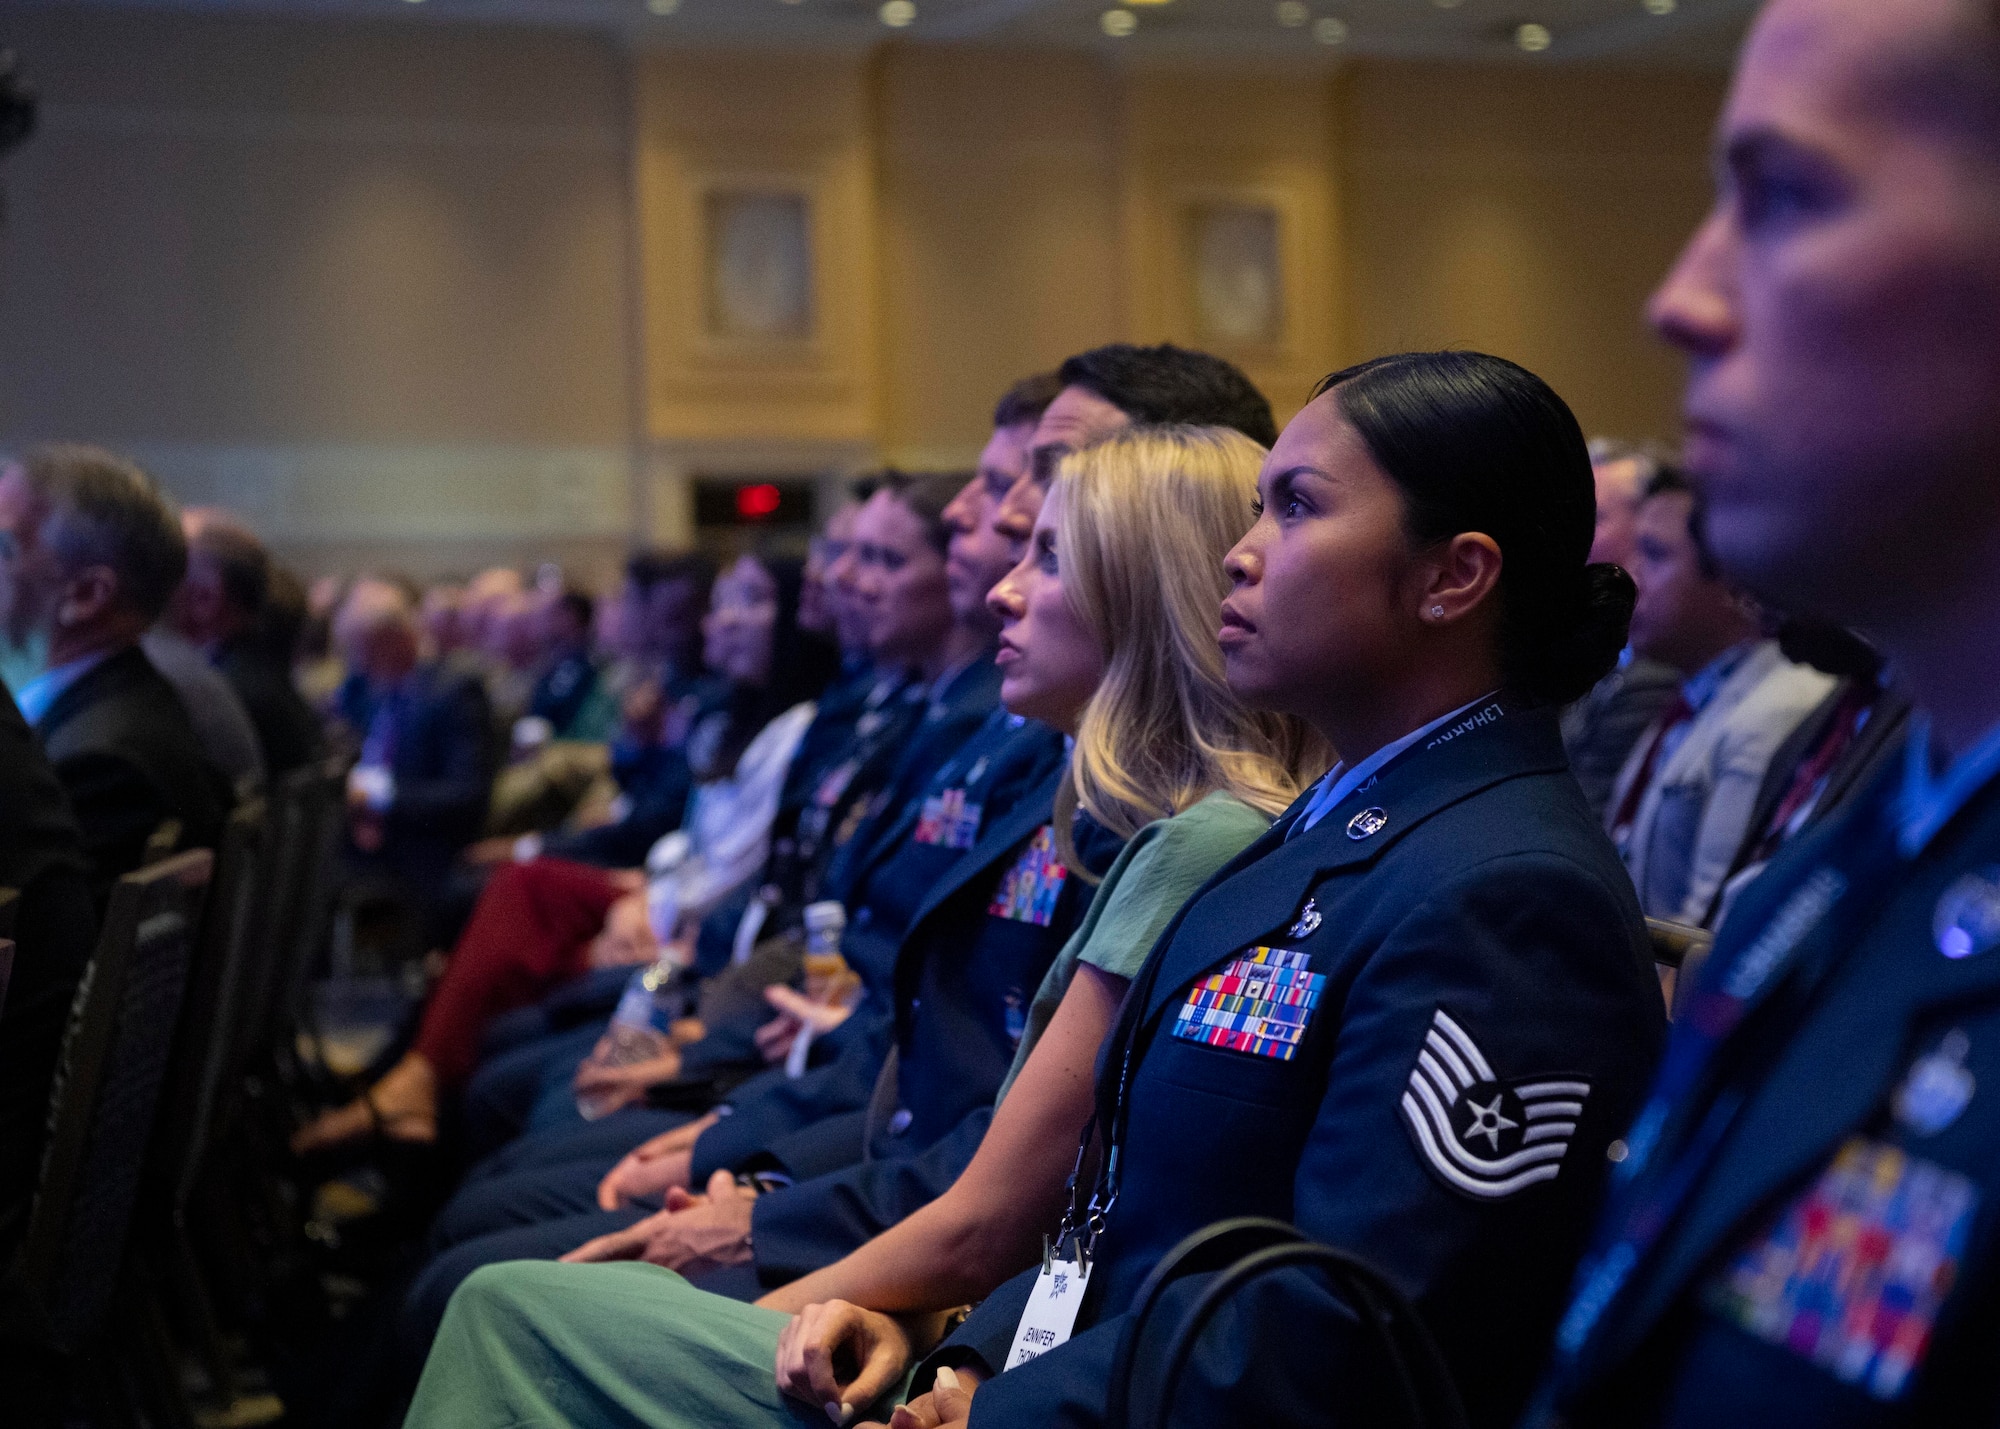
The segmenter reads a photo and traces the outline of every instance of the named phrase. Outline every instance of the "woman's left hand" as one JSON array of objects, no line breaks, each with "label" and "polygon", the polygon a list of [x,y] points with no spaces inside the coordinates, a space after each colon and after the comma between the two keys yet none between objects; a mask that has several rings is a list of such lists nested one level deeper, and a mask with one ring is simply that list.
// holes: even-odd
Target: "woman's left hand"
[{"label": "woman's left hand", "polygon": [[682,1071],[682,1060],[678,1050],[670,1050],[661,1056],[620,1066],[612,1066],[600,1060],[596,1053],[580,1065],[575,1076],[574,1087],[579,1094],[607,1097],[616,1092],[618,1098],[612,1109],[642,1100],[650,1086],[675,1079]]},{"label": "woman's left hand", "polygon": [[[911,1358],[911,1342],[901,1323],[892,1317],[840,1299],[808,1306],[788,1323],[781,1335],[776,1356],[776,1379],[782,1393],[823,1409],[834,1423],[843,1424],[889,1389],[906,1370]],[[839,1369],[854,1366],[851,1378],[842,1381]]]},{"label": "woman's left hand", "polygon": [[[972,1399],[981,1382],[981,1376],[968,1368],[955,1371],[948,1367],[940,1367],[933,1390],[897,1408],[885,1429],[952,1429],[968,1423]],[[883,1429],[878,1425],[870,1425],[862,1429]]]}]

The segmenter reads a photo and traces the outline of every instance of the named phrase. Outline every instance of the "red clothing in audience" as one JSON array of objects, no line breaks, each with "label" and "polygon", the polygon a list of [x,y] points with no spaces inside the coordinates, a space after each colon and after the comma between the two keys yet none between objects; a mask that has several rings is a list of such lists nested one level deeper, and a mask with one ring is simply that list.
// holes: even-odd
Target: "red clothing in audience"
[{"label": "red clothing in audience", "polygon": [[603,868],[545,857],[529,863],[502,865],[487,884],[423,1015],[414,1049],[430,1062],[442,1086],[461,1086],[475,1068],[481,1038],[489,1022],[499,1014],[536,1002],[560,984],[586,971],[590,948],[620,890]]}]

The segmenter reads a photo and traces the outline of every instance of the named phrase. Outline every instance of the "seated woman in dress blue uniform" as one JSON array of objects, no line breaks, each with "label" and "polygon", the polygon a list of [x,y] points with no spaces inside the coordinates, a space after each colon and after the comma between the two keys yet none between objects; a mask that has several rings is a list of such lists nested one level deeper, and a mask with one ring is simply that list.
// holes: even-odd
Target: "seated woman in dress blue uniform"
[{"label": "seated woman in dress blue uniform", "polygon": [[[1182,911],[1136,978],[1099,1064],[1094,1134],[1109,1150],[1080,1182],[1072,1224],[1089,1256],[1080,1314],[1023,1326],[1039,1266],[997,1290],[917,1371],[924,1394],[892,1416],[899,1429],[943,1424],[1077,1426],[1105,1423],[1113,1360],[1137,1285],[1187,1235],[1227,1216],[1270,1215],[1371,1261],[1412,1300],[1436,1337],[1473,1425],[1507,1425],[1520,1411],[1555,1323],[1611,1149],[1644,1091],[1665,1027],[1633,890],[1564,762],[1555,712],[1605,673],[1624,639],[1633,590],[1622,571],[1586,565],[1594,515],[1589,460],[1573,415],[1544,383],[1511,363],[1472,353],[1384,358],[1335,375],[1281,436],[1260,477],[1264,514],[1228,560],[1235,588],[1221,612],[1230,683],[1246,700],[1306,717],[1347,759]],[[1174,1424],[1371,1424],[1391,1418],[1386,1377],[1345,1306],[1303,1270],[1257,1280],[1217,1316],[1181,1375]],[[1169,1291],[1157,1324],[1174,1325],[1205,1277]],[[1158,1344],[1139,1344],[1134,1383],[1159,1383]]]},{"label": "seated woman in dress blue uniform", "polygon": [[[751,1306],[720,1300],[652,1267],[503,1266],[480,1274],[453,1307],[412,1420],[507,1417],[550,1376],[475,1327],[518,1290],[564,1329],[597,1344],[644,1347],[630,1362],[567,1365],[565,1379],[629,1383],[652,1423],[750,1426],[791,1422],[771,1369],[791,1308],[839,1294],[901,1310],[955,1305],[989,1290],[1033,1257],[1046,1221],[1059,1207],[1076,1137],[1090,1113],[1090,1068],[1128,982],[1185,898],[1258,836],[1327,758],[1301,720],[1248,710],[1228,692],[1214,615],[1227,588],[1221,558],[1249,526],[1262,447],[1229,430],[1180,427],[1135,429],[1068,458],[1041,512],[1026,556],[989,596],[1002,629],[1003,696],[1010,708],[1075,731],[1075,757],[1057,803],[1059,826],[1078,810],[1129,843],[1099,887],[1088,914],[1029,1004],[1005,1099],[966,1171],[943,1196],[845,1260]],[[899,1382],[910,1358],[905,1353],[871,1371],[883,1386]],[[589,1419],[565,1403],[556,1416]],[[1187,557],[1161,567],[1162,550]]]}]

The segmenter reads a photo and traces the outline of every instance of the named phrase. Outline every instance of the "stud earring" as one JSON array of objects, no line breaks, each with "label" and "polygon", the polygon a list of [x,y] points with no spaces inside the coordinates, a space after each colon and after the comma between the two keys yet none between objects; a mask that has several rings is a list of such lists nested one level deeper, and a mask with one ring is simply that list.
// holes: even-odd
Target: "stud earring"
[{"label": "stud earring", "polygon": [[1430,609],[1430,614],[1433,619],[1441,618],[1444,613],[1444,608],[1440,605],[1435,605]]}]

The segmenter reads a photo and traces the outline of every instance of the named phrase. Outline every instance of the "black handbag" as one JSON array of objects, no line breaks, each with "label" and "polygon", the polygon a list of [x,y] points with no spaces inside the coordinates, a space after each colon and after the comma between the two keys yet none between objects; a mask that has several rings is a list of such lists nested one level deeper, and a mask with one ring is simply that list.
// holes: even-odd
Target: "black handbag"
[{"label": "black handbag", "polygon": [[[1165,1429],[1184,1367],[1207,1324],[1231,1297],[1260,1276],[1291,1267],[1311,1266],[1322,1270],[1351,1309],[1382,1360],[1402,1422],[1414,1429],[1466,1429],[1464,1409],[1438,1346],[1418,1312],[1380,1269],[1352,1253],[1308,1240],[1298,1228],[1270,1218],[1248,1217],[1220,1221],[1187,1237],[1154,1266],[1136,1295],[1113,1361],[1106,1418],[1112,1429]],[[1215,1274],[1171,1334],[1151,1406],[1134,1404],[1132,1379],[1138,1347],[1168,1286],[1188,1274]]]}]

